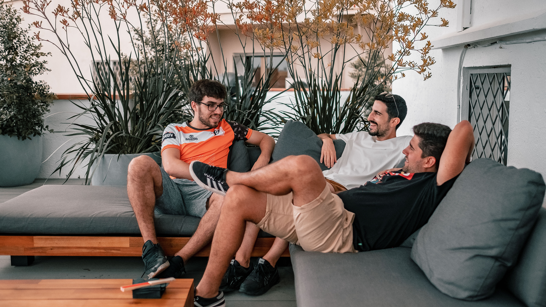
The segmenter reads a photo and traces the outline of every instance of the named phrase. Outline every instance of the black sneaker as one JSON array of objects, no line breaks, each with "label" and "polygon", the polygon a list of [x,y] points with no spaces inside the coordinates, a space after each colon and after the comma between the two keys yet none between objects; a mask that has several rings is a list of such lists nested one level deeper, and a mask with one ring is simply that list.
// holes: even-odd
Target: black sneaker
[{"label": "black sneaker", "polygon": [[277,268],[271,266],[269,262],[262,258],[260,258],[258,262],[255,266],[252,272],[245,280],[241,285],[239,291],[248,295],[254,296],[261,295],[265,293],[273,286],[279,283],[280,279],[279,274]]},{"label": "black sneaker", "polygon": [[153,244],[151,240],[149,240],[144,243],[142,256],[144,263],[145,267],[145,271],[141,278],[148,279],[153,278],[160,273],[166,269],[169,265],[167,258],[164,254],[159,244]]},{"label": "black sneaker", "polygon": [[227,169],[208,165],[204,163],[197,161],[192,161],[189,167],[190,173],[195,182],[201,187],[205,189],[221,195],[225,195],[229,187],[226,182],[226,175]]},{"label": "black sneaker", "polygon": [[252,271],[252,267],[245,268],[239,264],[237,260],[233,259],[228,269],[223,278],[219,290],[226,293],[235,291],[239,290],[240,286],[247,277]]},{"label": "black sneaker", "polygon": [[224,307],[225,305],[225,300],[224,295],[222,291],[220,291],[218,295],[216,297],[210,298],[204,298],[199,296],[195,296],[194,299],[194,306],[197,307]]},{"label": "black sneaker", "polygon": [[169,264],[170,264],[164,271],[157,275],[158,278],[170,278],[168,277],[180,278],[186,273],[184,264],[183,259],[179,256],[175,256],[169,260]]}]

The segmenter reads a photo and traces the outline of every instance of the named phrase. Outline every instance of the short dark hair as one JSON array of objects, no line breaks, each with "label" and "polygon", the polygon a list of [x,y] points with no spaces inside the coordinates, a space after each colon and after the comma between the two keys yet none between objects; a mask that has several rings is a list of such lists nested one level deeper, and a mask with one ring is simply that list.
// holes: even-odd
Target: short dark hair
[{"label": "short dark hair", "polygon": [[446,146],[448,137],[451,132],[451,128],[445,125],[436,123],[422,123],[413,127],[414,134],[420,138],[419,146],[422,151],[422,158],[433,156],[436,160],[436,166],[438,166],[440,161],[441,156]]},{"label": "short dark hair", "polygon": [[389,93],[382,93],[376,96],[375,96],[374,100],[378,100],[384,103],[387,107],[387,113],[389,117],[389,120],[397,116],[400,120],[400,123],[396,126],[396,130],[401,125],[405,118],[407,114],[407,106],[405,100],[401,96]]},{"label": "short dark hair", "polygon": [[195,101],[195,102],[199,103],[203,100],[204,96],[206,96],[218,99],[223,99],[225,100],[227,96],[227,92],[225,86],[219,82],[214,80],[203,79],[193,83],[190,89],[189,98],[188,96],[189,102]]}]

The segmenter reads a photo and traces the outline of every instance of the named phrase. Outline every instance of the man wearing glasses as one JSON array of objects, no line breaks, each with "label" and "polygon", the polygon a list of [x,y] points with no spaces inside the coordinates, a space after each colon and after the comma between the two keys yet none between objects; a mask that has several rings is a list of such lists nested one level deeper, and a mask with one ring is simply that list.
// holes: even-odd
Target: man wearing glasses
[{"label": "man wearing glasses", "polygon": [[[405,100],[400,96],[385,92],[376,96],[371,112],[368,117],[369,125],[369,132],[356,132],[345,134],[321,134],[317,136],[323,140],[320,162],[324,163],[330,169],[323,171],[323,175],[336,192],[346,191],[364,184],[380,172],[395,167],[405,156],[401,153],[412,137],[408,136],[397,137],[396,131],[406,117],[407,109]],[[288,245],[287,241],[277,238],[268,253],[262,257],[254,267],[250,267],[250,255],[259,231],[247,227],[242,247],[236,254],[223,278],[220,288],[223,292],[239,291],[249,295],[262,295],[281,280],[275,265]],[[340,139],[346,143],[342,156],[337,160],[333,140]]]},{"label": "man wearing glasses", "polygon": [[[129,166],[127,192],[144,241],[142,257],[145,265],[144,278],[163,277],[181,277],[185,272],[184,263],[211,241],[220,213],[223,197],[199,187],[191,178],[188,165],[193,161],[198,161],[223,168],[227,167],[229,149],[234,141],[242,140],[260,147],[261,154],[251,170],[255,170],[268,164],[275,144],[273,138],[257,131],[252,130],[238,123],[222,119],[226,105],[224,101],[227,95],[225,87],[217,81],[199,80],[191,86],[189,97],[194,116],[191,122],[170,125],[164,130],[162,140],[162,165],[161,169],[150,157],[143,156],[133,159]],[[157,241],[154,222],[154,210],[167,214],[189,215],[201,218],[198,228],[190,240],[171,260],[167,259]]]}]

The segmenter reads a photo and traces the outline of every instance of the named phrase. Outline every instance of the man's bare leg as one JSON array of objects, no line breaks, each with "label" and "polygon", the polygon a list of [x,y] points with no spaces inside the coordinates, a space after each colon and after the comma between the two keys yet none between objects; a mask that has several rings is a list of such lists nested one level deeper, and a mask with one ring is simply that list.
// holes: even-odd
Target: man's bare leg
[{"label": "man's bare leg", "polygon": [[[152,243],[157,244],[157,240],[154,221],[154,214],[155,200],[162,195],[163,191],[161,170],[155,161],[149,157],[145,156],[139,156],[131,161],[128,170],[128,183],[127,188],[129,199],[136,217],[144,242],[150,240]],[[185,263],[193,256],[211,242],[220,213],[220,209],[223,201],[223,197],[213,193],[207,202],[207,211],[201,220],[196,231],[187,244],[175,254],[181,257]]]},{"label": "man's bare leg", "polygon": [[[240,185],[244,185],[252,188],[258,191],[274,195],[284,195],[293,192],[294,206],[301,206],[315,199],[322,191],[326,185],[326,181],[317,162],[309,156],[303,155],[298,156],[290,156],[271,164],[257,170],[245,173],[240,173],[228,171],[226,175],[226,181],[229,186]],[[318,194],[316,192],[320,190]]]},{"label": "man's bare leg", "polygon": [[252,172],[246,173],[227,172],[227,181],[230,186],[223,204],[222,211],[214,236],[208,264],[202,279],[196,289],[196,295],[209,298],[217,295],[222,278],[230,262],[242,241],[247,221],[257,224],[262,220],[265,215],[267,196],[263,192],[275,195],[284,195],[292,191],[294,194],[293,205],[301,206],[317,198],[323,190],[326,184],[319,165],[311,158],[307,156],[292,156]]},{"label": "man's bare leg", "polygon": [[202,279],[196,289],[196,295],[208,298],[216,295],[220,286],[223,277],[229,265],[230,260],[232,259],[242,242],[247,221],[258,223],[265,215],[266,209],[267,195],[244,186],[231,186],[226,195],[216,230],[213,238],[211,251],[206,269]]},{"label": "man's bare leg", "polygon": [[144,242],[151,240],[155,245],[157,242],[154,221],[154,210],[156,198],[162,195],[163,191],[161,170],[157,163],[151,158],[147,156],[139,156],[131,161],[128,168],[127,189],[129,200],[133,208],[137,222],[143,238]]},{"label": "man's bare leg", "polygon": [[247,223],[245,228],[244,237],[241,245],[237,251],[235,258],[239,264],[245,268],[248,268],[250,265],[250,260],[252,252],[260,230],[254,223],[248,222]]},{"label": "man's bare leg", "polygon": [[211,242],[219,218],[224,197],[213,193],[207,202],[207,211],[200,221],[198,227],[186,245],[174,255],[181,257],[185,263],[192,257]]},{"label": "man's bare leg", "polygon": [[279,238],[276,238],[273,244],[267,254],[262,257],[264,259],[268,261],[271,265],[271,266],[275,267],[277,262],[280,258],[288,246],[288,242]]}]

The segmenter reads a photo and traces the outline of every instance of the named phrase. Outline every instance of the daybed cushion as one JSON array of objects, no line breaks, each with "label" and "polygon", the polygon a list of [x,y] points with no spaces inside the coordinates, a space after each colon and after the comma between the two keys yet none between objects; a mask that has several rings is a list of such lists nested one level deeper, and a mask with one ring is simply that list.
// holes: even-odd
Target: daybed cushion
[{"label": "daybed cushion", "polygon": [[[323,142],[316,134],[301,122],[289,121],[288,120],[279,136],[272,155],[272,160],[277,161],[290,155],[307,155],[313,157],[319,164],[323,171],[329,169],[324,164],[320,162],[321,151]],[[340,158],[345,147],[345,142],[341,140],[334,140],[334,144],[337,158]]]},{"label": "daybed cushion", "polygon": [[402,247],[351,254],[342,254],[310,252],[303,251],[299,246],[290,245],[291,261],[294,269],[297,307],[362,306],[412,306],[427,307],[478,306],[482,307],[525,306],[510,293],[499,289],[488,300],[473,302],[454,299],[439,292],[428,280],[421,270],[410,258],[411,249]]},{"label": "daybed cushion", "polygon": [[[35,235],[140,235],[138,225],[127,196],[126,187],[110,186],[46,185],[33,190],[0,204],[0,234]],[[176,215],[156,214],[155,219],[156,228],[158,236],[191,236],[195,231],[200,219],[195,217]]]},{"label": "daybed cushion", "polygon": [[426,225],[422,227],[413,246],[411,256],[434,285],[442,292],[456,298],[471,300],[483,299],[493,294],[497,284],[516,261],[519,253],[533,227],[544,199],[544,182],[540,174],[530,170],[507,167],[488,159],[478,159],[467,166],[444,199],[435,211]]}]

